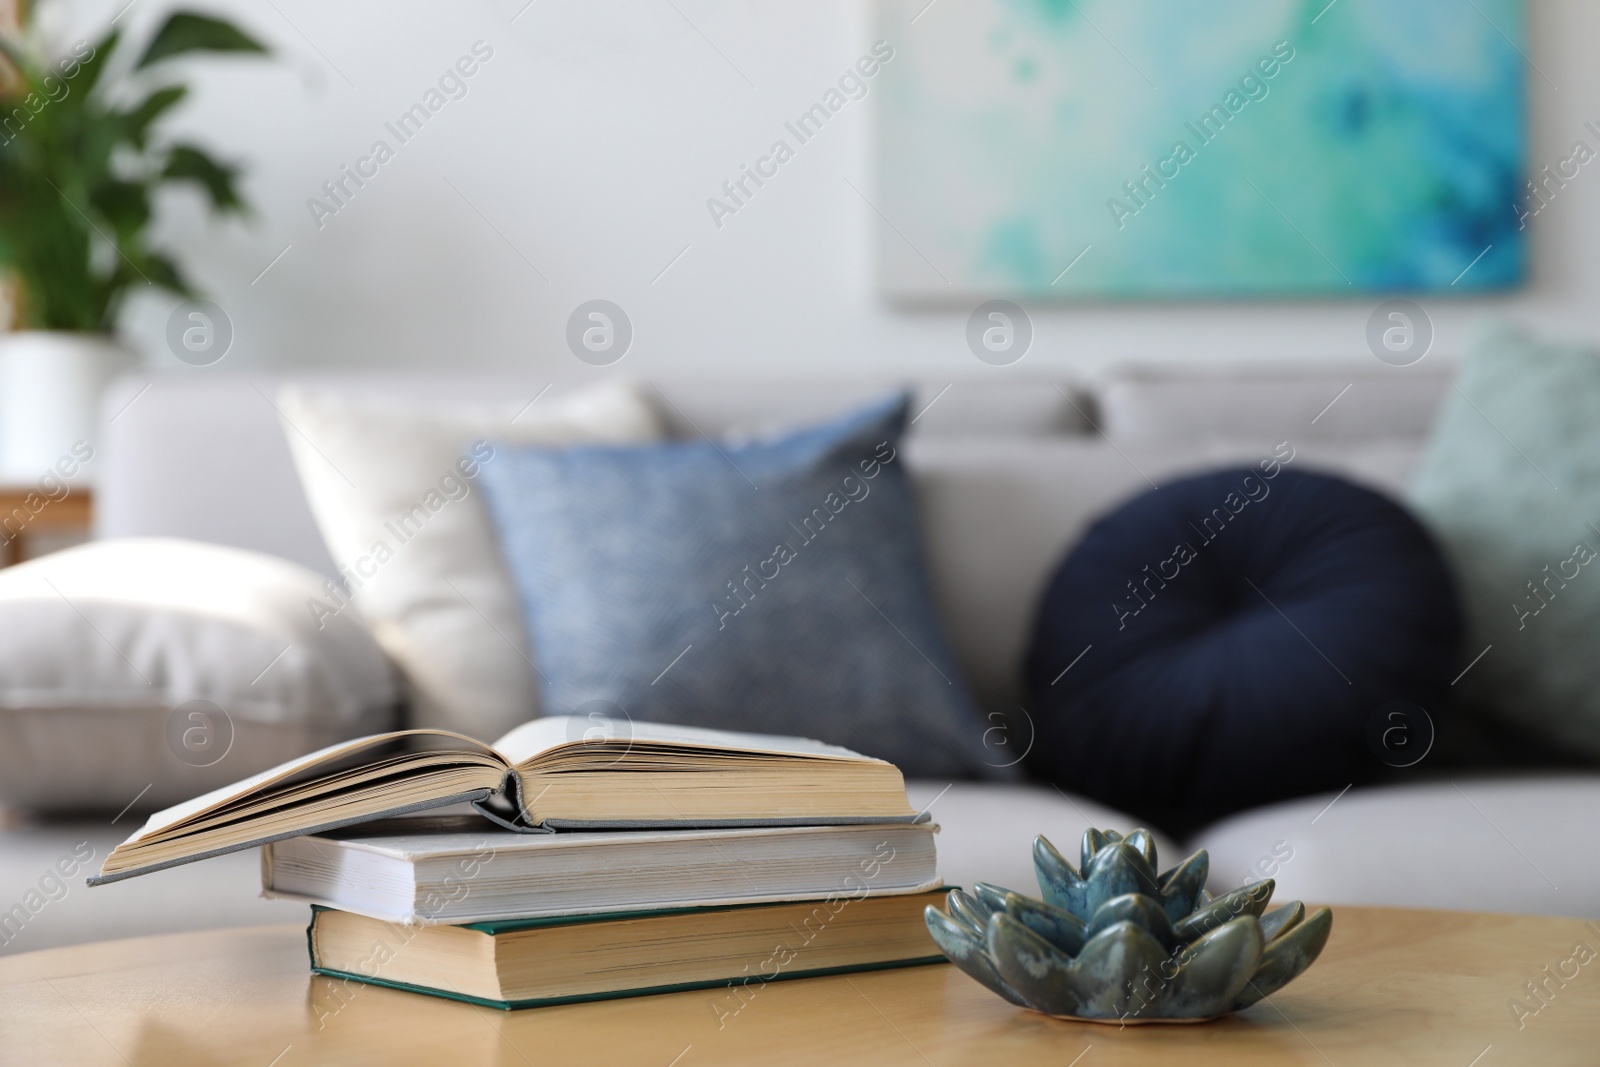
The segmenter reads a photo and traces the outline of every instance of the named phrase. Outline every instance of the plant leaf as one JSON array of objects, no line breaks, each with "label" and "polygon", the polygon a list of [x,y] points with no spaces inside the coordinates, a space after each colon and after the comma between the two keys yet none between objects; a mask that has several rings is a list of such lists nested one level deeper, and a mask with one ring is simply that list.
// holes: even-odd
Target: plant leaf
[{"label": "plant leaf", "polygon": [[112,179],[99,183],[91,193],[89,199],[94,208],[110,225],[121,247],[135,239],[151,219],[151,209],[147,190],[143,184],[130,181]]},{"label": "plant leaf", "polygon": [[93,47],[92,55],[81,61],[77,74],[71,80],[73,91],[67,99],[77,98],[80,102],[85,101],[97,83],[106,63],[120,39],[120,30],[114,29]]},{"label": "plant leaf", "polygon": [[151,283],[187,297],[195,295],[180,270],[172,260],[162,254],[148,253],[141,257],[140,265],[144,274]]},{"label": "plant leaf", "polygon": [[201,149],[189,144],[178,144],[171,149],[162,173],[162,178],[173,181],[194,181],[201,185],[209,194],[213,208],[219,212],[245,213],[245,206],[237,191],[235,183],[237,169],[217,162]]},{"label": "plant leaf", "polygon": [[170,16],[150,42],[134,69],[142,69],[167,58],[194,51],[255,53],[266,54],[268,49],[229,22],[186,11],[179,11]]},{"label": "plant leaf", "polygon": [[[10,274],[22,288],[21,321],[30,327],[82,331],[111,330],[128,294],[151,285],[192,296],[191,285],[174,261],[146,246],[155,190],[170,181],[198,182],[216,211],[242,211],[235,170],[191,145],[170,146],[159,134],[165,118],[185,96],[185,88],[164,78],[125,85],[127,65],[112,57],[123,39],[114,29],[90,47],[80,43],[62,58],[43,59],[11,40],[0,54],[0,66],[15,58],[20,78],[2,94],[0,145],[0,274]],[[166,18],[160,30],[137,50],[142,68],[188,52],[261,53],[266,49],[228,23],[182,11]],[[49,103],[27,105],[30,91]]]},{"label": "plant leaf", "polygon": [[187,86],[175,85],[154,91],[135,107],[123,113],[126,135],[136,147],[143,148],[148,130],[152,123],[186,96],[188,91]]}]

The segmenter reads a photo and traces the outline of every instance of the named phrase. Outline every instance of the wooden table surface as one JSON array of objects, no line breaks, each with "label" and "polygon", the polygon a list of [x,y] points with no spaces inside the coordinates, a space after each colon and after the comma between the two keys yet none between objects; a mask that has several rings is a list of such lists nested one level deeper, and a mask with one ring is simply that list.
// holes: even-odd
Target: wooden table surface
[{"label": "wooden table surface", "polygon": [[[304,1064],[620,1064],[679,1067],[719,1064],[986,1064],[1100,1067],[1119,1064],[1440,1065],[1465,1066],[1600,1064],[1600,924],[1574,919],[1341,907],[1325,955],[1307,974],[1263,1004],[1230,1019],[1201,1025],[1113,1027],[1051,1019],[1010,1006],[947,965],[774,983],[757,990],[735,1014],[727,993],[691,992],[509,1013],[309,975],[302,928],[276,927],[164,936],[71,947],[0,958],[0,1062],[8,1064],[243,1064],[252,1067],[293,1067]],[[1545,980],[1545,1000],[1535,1000],[1523,983]]]},{"label": "wooden table surface", "polygon": [[[48,499],[33,485],[0,485],[0,541],[0,567],[12,565],[26,556],[25,546],[34,534],[65,531],[87,535],[93,522],[93,492],[83,485],[72,489],[60,499]],[[0,11],[0,24],[3,24],[3,11]],[[1,9],[5,0],[0,0]]]}]

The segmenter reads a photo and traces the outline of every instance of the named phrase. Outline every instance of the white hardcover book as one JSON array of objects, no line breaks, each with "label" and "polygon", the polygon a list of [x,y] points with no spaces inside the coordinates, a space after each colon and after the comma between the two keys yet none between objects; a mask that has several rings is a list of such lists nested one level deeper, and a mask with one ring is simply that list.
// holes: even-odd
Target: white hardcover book
[{"label": "white hardcover book", "polygon": [[500,829],[473,816],[412,816],[275,842],[262,847],[263,894],[268,897],[292,899],[395,922],[430,925],[626,911],[921,892],[938,887],[933,824],[921,823],[654,831],[589,832],[531,835]]}]

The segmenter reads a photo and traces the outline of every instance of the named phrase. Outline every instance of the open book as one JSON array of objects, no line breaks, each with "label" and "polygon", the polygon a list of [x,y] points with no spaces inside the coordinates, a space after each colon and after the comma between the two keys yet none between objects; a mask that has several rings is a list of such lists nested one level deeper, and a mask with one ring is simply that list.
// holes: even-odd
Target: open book
[{"label": "open book", "polygon": [[465,801],[502,827],[522,831],[812,825],[916,821],[895,765],[812,740],[668,725],[636,723],[584,730],[590,720],[554,715],[528,722],[489,745],[446,731],[406,730],[342,742],[154,814],[138,832],[112,850],[92,886],[273,841]]}]

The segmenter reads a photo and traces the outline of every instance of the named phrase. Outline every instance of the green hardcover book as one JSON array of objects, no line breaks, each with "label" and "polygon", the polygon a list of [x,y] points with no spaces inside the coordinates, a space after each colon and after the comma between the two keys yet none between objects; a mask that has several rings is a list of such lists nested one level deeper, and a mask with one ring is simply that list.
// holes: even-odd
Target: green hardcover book
[{"label": "green hardcover book", "polygon": [[916,894],[856,897],[847,895],[805,901],[572,916],[458,925],[408,926],[327,908],[314,907],[308,935],[312,971],[318,975],[423,993],[506,1010],[832,974],[945,962],[926,929],[922,911],[929,904],[942,905],[948,889]]}]

